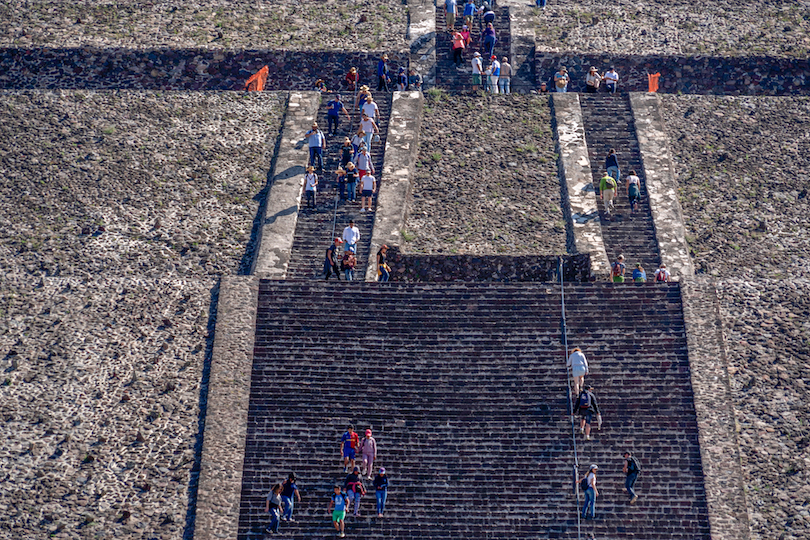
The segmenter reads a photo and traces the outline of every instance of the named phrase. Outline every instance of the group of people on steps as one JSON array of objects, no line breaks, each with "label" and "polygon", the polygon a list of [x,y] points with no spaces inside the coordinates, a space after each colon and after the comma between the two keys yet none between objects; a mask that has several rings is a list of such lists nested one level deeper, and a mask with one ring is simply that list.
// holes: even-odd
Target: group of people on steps
[{"label": "group of people on steps", "polygon": [[[590,368],[586,357],[579,346],[571,350],[567,360],[567,365],[571,378],[573,390],[572,395],[576,397],[573,403],[572,414],[580,417],[579,431],[586,441],[591,441],[591,427],[595,420],[598,430],[602,425],[602,416],[593,386],[585,383],[585,376],[590,374]],[[595,518],[596,499],[599,495],[597,484],[598,465],[592,464],[585,475],[577,479],[579,488],[583,491],[585,498],[581,513],[583,519],[587,519],[589,510],[591,519]],[[640,461],[629,451],[625,451],[623,455],[623,465],[622,470],[625,477],[625,488],[630,497],[629,504],[635,504],[639,497],[635,491],[634,487],[641,471]]]}]

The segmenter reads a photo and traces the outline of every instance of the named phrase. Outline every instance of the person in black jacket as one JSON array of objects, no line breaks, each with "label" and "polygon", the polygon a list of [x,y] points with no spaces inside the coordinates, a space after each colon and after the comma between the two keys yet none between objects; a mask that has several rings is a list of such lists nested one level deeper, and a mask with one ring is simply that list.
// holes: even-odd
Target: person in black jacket
[{"label": "person in black jacket", "polygon": [[641,468],[637,459],[633,456],[631,452],[627,451],[623,454],[624,462],[623,471],[626,476],[625,488],[630,496],[630,504],[634,504],[639,499],[634,489],[634,485],[641,471]]},{"label": "person in black jacket", "polygon": [[340,271],[338,266],[337,251],[338,246],[344,242],[339,238],[335,238],[333,244],[328,247],[325,254],[324,267],[325,280],[328,280],[333,271],[339,282],[340,280]]},{"label": "person in black jacket", "polygon": [[387,495],[388,483],[388,479],[385,468],[380,468],[379,473],[374,479],[375,494],[376,496],[378,517],[383,517]]},{"label": "person in black jacket", "polygon": [[593,386],[587,385],[579,395],[574,406],[574,414],[580,414],[582,417],[580,427],[580,433],[585,433],[585,439],[590,441],[590,434],[592,421],[595,415],[598,423],[598,428],[601,428],[601,416],[596,398],[593,392]]}]

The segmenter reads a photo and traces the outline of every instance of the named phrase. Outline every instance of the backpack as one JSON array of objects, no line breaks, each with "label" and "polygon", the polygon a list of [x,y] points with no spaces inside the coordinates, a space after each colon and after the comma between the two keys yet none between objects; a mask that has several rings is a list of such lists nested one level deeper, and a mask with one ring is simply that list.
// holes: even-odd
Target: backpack
[{"label": "backpack", "polygon": [[589,487],[588,476],[586,473],[586,475],[580,482],[580,487],[583,492],[590,488]]},{"label": "backpack", "polygon": [[655,276],[655,280],[659,282],[665,282],[666,280],[666,273],[662,271],[658,271]]},{"label": "backpack", "polygon": [[577,407],[580,410],[586,410],[590,409],[591,403],[590,395],[586,390],[580,393],[578,400]]},{"label": "backpack", "polygon": [[616,190],[617,188],[617,184],[615,180],[612,176],[608,176],[606,182],[606,183],[608,187],[607,189],[611,189]]},{"label": "backpack", "polygon": [[622,268],[620,263],[616,262],[613,264],[612,271],[612,277],[615,277],[622,276]]},{"label": "backpack", "polygon": [[641,471],[641,467],[638,461],[635,457],[636,456],[631,456],[628,465],[628,472],[631,473],[640,473]]}]

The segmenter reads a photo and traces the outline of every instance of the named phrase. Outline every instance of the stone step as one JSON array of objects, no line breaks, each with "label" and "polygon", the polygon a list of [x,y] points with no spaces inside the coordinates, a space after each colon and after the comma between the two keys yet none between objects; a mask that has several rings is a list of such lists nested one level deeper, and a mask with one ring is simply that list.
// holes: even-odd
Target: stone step
[{"label": "stone step", "polygon": [[[326,252],[334,237],[341,237],[343,229],[350,219],[354,219],[356,226],[360,229],[361,237],[358,247],[358,261],[355,271],[355,280],[364,280],[375,213],[360,212],[359,196],[357,202],[337,201],[338,189],[334,173],[340,163],[340,151],[344,138],[353,136],[359,124],[359,112],[351,109],[352,125],[343,117],[336,137],[327,137],[327,146],[324,152],[324,174],[320,175],[316,209],[306,209],[304,200],[300,209],[287,275],[288,279],[297,280],[323,279],[323,264]],[[392,93],[372,93],[379,109],[380,142],[372,145],[372,155],[379,189],[392,100]],[[326,107],[329,97],[324,95],[317,119],[324,132],[327,128]],[[345,95],[343,100],[353,109],[354,95]],[[373,199],[373,208],[376,208],[376,194]],[[302,151],[303,160],[308,159]]]},{"label": "stone step", "polygon": [[[577,538],[577,506],[572,484],[573,446],[560,326],[559,286],[551,284],[452,284],[281,282],[261,281],[243,482],[239,538],[258,538],[267,522],[263,509],[265,492],[292,469],[298,474],[303,501],[295,507],[296,523],[281,523],[282,533],[295,538],[322,538],[333,533],[325,511],[332,484],[344,478],[337,440],[348,422],[356,423],[360,431],[371,425],[378,443],[378,465],[387,467],[391,481],[385,518],[377,519],[371,493],[362,500],[360,518],[347,517],[347,534],[369,538],[520,538]],[[595,386],[604,422],[589,442],[576,435],[580,464],[598,463],[601,470],[597,520],[585,522],[586,529],[603,538],[670,539],[710,538],[678,284],[621,285],[595,283],[566,285],[568,341],[583,346],[594,370],[588,381]],[[630,447],[655,477],[643,475],[637,486],[642,496],[637,506],[629,506],[623,488],[620,451]]]}]

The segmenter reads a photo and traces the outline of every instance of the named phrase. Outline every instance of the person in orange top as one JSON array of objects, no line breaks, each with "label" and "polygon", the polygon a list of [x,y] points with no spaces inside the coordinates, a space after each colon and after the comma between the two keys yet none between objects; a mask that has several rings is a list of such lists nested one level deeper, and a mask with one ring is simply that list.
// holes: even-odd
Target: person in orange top
[{"label": "person in orange top", "polygon": [[453,51],[453,62],[457,67],[461,66],[463,61],[462,57],[462,53],[465,47],[465,40],[463,36],[460,32],[454,30],[451,35]]}]

